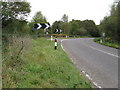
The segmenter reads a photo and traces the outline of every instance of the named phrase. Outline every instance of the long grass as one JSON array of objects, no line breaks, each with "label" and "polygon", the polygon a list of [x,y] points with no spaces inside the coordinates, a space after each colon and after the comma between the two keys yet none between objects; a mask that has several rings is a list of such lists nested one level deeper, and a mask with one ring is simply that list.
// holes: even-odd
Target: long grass
[{"label": "long grass", "polygon": [[[66,54],[61,48],[60,44],[58,44],[58,49],[56,50],[54,50],[54,42],[52,41],[50,41],[44,38],[39,38],[41,39],[32,40],[31,44],[31,48],[26,50],[21,56],[19,62],[16,62],[14,67],[11,67],[4,63],[3,68],[4,68],[3,77],[3,88],[91,88],[91,86],[90,82],[85,79],[74,66],[71,61],[67,56]],[[13,64],[12,59],[11,60],[9,63],[9,64]]]},{"label": "long grass", "polygon": [[114,48],[119,49],[120,49],[120,44],[119,43],[111,42],[111,40],[107,40],[103,42],[101,42],[101,38],[95,38],[94,41],[95,42],[100,44],[103,45]]}]

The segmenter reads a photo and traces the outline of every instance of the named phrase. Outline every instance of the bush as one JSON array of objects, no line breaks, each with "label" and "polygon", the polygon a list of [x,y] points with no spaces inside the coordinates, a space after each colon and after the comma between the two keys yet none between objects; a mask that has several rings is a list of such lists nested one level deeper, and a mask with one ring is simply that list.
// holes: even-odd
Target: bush
[{"label": "bush", "polygon": [[[2,72],[3,71],[2,75],[3,81],[3,87],[5,82],[7,86],[7,84],[9,85],[6,87],[15,87],[14,85],[16,84],[12,82],[12,78],[11,73],[15,73],[16,71],[15,69],[22,67],[26,62],[25,61],[22,57],[24,56],[26,52],[31,46],[31,39],[29,35],[25,36],[26,37],[22,37],[15,35],[3,35],[3,41],[2,39],[3,45],[3,50],[2,54],[3,52],[2,58],[3,62],[2,64],[3,68]],[[6,82],[11,82],[11,84],[9,84]]]}]

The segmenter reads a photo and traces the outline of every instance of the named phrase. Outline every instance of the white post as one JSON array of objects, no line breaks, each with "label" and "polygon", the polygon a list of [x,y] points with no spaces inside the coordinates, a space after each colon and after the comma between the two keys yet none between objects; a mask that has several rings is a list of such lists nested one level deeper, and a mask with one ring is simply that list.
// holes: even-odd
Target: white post
[{"label": "white post", "polygon": [[103,33],[102,36],[103,42],[105,42],[105,33]]},{"label": "white post", "polygon": [[51,42],[53,40],[53,36],[51,36]]},{"label": "white post", "polygon": [[100,40],[100,43],[102,43],[102,40]]},{"label": "white post", "polygon": [[57,39],[55,39],[55,43],[54,48],[56,51],[57,47]]},{"label": "white post", "polygon": [[67,34],[66,37],[67,39]]}]

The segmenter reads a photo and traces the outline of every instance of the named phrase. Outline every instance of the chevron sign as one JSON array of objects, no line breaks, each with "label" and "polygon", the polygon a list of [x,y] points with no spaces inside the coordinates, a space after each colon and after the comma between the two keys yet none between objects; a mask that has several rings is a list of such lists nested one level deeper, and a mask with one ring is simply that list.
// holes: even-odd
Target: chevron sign
[{"label": "chevron sign", "polygon": [[55,29],[55,33],[59,33],[58,34],[62,33],[62,30],[60,29]]},{"label": "chevron sign", "polygon": [[36,23],[35,25],[34,23],[34,28],[37,29],[49,29],[50,28],[50,24],[48,23]]}]

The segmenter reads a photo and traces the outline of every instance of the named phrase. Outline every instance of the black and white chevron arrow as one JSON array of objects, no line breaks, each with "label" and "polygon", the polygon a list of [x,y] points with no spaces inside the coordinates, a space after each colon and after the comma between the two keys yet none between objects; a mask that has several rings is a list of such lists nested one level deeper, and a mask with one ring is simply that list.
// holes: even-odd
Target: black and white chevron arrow
[{"label": "black and white chevron arrow", "polygon": [[34,25],[34,29],[49,29],[50,28],[50,24],[48,23],[37,23],[35,24]]},{"label": "black and white chevron arrow", "polygon": [[62,30],[61,29],[55,29],[55,33],[60,33],[58,34],[62,33]]}]

